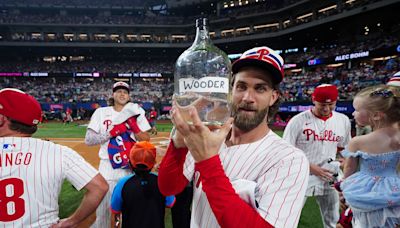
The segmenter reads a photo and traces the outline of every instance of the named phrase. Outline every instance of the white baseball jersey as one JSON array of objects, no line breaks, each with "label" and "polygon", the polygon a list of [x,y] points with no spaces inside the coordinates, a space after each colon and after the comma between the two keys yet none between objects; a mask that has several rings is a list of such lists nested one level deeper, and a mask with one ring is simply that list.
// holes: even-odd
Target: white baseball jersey
[{"label": "white baseball jersey", "polygon": [[[294,116],[289,122],[284,131],[283,138],[291,144],[305,152],[310,164],[321,165],[331,159],[335,160],[338,147],[344,148],[348,143],[351,138],[351,127],[349,118],[346,115],[333,111],[332,116],[325,121],[317,117],[309,110],[307,110]],[[318,178],[310,178],[309,187],[320,185],[322,189],[325,188],[330,187],[328,183]]]},{"label": "white baseball jersey", "polygon": [[59,210],[58,202],[58,198],[64,179],[67,179],[77,190],[81,189],[97,175],[98,171],[85,161],[78,153],[67,147],[55,144],[51,142],[27,137],[2,137],[0,141],[0,221],[1,227],[48,227],[59,220],[58,214]]},{"label": "white baseball jersey", "polygon": [[[106,143],[101,144],[99,152],[100,162],[99,167],[99,171],[104,177],[109,185],[109,190],[98,207],[96,211],[96,220],[92,227],[110,227],[110,205],[111,195],[114,188],[118,180],[123,177],[132,173],[129,169],[113,169],[109,160],[108,153],[108,147],[109,141],[104,142]],[[98,133],[104,134],[108,132],[112,129],[113,125],[113,121],[119,114],[119,112],[115,111],[113,107],[104,107],[96,109],[92,116],[88,127]],[[150,130],[151,128],[145,116],[145,111],[140,107],[140,114],[137,119],[137,123],[139,128],[144,132]]]},{"label": "white baseball jersey", "polygon": [[[299,219],[309,174],[309,164],[303,152],[287,143],[271,130],[265,137],[253,143],[227,147],[224,143],[221,147],[219,154],[225,173],[241,198],[251,206],[256,209],[261,216],[268,222],[276,227],[297,227]],[[188,180],[194,179],[194,192],[192,206],[191,228],[204,227],[219,227],[218,223],[210,207],[209,203],[205,194],[202,190],[202,184],[198,184],[198,173],[194,174],[194,160],[189,152],[184,165],[184,174]],[[256,203],[250,199],[255,199]]]},{"label": "white baseball jersey", "polygon": [[[96,109],[92,116],[88,127],[98,133],[104,133],[108,132],[112,129],[113,125],[112,121],[115,117],[119,115],[119,112],[115,111],[113,107],[104,107]],[[151,128],[145,116],[145,111],[140,107],[140,114],[137,118],[137,123],[140,130],[144,132],[150,130]],[[108,160],[108,141],[101,145],[99,152],[99,157],[104,160]]]}]

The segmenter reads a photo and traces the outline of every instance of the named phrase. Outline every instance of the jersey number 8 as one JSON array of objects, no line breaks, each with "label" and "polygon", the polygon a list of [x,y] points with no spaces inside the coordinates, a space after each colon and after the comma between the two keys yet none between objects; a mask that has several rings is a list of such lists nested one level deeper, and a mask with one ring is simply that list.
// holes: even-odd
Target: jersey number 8
[{"label": "jersey number 8", "polygon": [[[24,194],[23,180],[16,178],[9,178],[7,179],[0,180],[0,222],[8,222],[16,220],[23,216],[25,212],[25,202],[23,198],[20,197]],[[8,190],[8,196],[7,193],[7,188]]]}]

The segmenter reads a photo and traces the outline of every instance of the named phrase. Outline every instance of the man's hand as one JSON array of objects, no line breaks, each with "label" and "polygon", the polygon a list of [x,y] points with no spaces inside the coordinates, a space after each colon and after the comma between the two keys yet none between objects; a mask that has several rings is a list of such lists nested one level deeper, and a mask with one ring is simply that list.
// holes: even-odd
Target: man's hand
[{"label": "man's hand", "polygon": [[133,116],[131,117],[128,119],[127,119],[126,123],[127,123],[129,127],[132,131],[134,134],[138,134],[140,131],[141,133],[141,131],[137,124],[137,116]]},{"label": "man's hand", "polygon": [[[171,138],[175,148],[186,148],[186,143],[185,145],[184,139],[181,133],[179,133],[179,131],[175,128],[177,127],[173,127],[171,134]],[[175,125],[174,121],[172,121],[174,125]]]},{"label": "man's hand", "polygon": [[50,227],[53,228],[68,228],[77,227],[78,223],[77,225],[74,221],[71,221],[71,219],[67,218],[63,219],[62,219],[56,224],[54,224]]},{"label": "man's hand", "polygon": [[115,137],[124,133],[127,131],[127,127],[126,127],[125,123],[123,123],[121,124],[115,125],[110,131],[110,135],[113,137]]},{"label": "man's hand", "polygon": [[[189,113],[193,124],[189,124],[182,118],[181,114],[177,108],[173,108],[171,118],[176,128],[178,133],[183,137],[184,143],[188,148],[194,159],[197,162],[205,160],[217,154],[222,144],[225,140],[231,128],[231,126],[234,118],[230,118],[218,131],[212,131],[202,123],[198,115],[197,110],[193,107],[189,107]],[[182,143],[179,140],[178,144]]]},{"label": "man's hand", "polygon": [[330,170],[326,169],[314,164],[310,164],[310,173],[316,176],[317,176],[324,181],[329,182],[334,180],[333,178],[333,174]]}]

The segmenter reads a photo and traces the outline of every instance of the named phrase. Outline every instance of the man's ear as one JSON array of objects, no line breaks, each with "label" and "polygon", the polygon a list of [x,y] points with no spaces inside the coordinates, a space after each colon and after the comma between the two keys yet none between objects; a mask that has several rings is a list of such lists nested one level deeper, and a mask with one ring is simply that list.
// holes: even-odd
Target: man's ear
[{"label": "man's ear", "polygon": [[272,93],[270,101],[270,105],[269,103],[270,106],[274,105],[276,101],[277,101],[280,95],[279,91],[277,90],[273,90]]},{"label": "man's ear", "polygon": [[7,121],[8,120],[6,116],[0,114],[0,127],[3,127],[4,125]]}]

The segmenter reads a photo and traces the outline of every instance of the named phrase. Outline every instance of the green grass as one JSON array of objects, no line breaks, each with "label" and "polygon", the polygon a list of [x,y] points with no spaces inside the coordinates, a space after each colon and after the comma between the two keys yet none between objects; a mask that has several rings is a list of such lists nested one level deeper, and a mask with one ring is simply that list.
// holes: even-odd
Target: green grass
[{"label": "green grass", "polygon": [[85,136],[86,130],[86,126],[81,126],[77,123],[64,124],[60,122],[52,122],[48,123],[40,124],[39,127],[38,131],[33,135],[33,137],[40,138],[84,138]]},{"label": "green grass", "polygon": [[59,215],[61,219],[67,217],[73,213],[78,207],[82,199],[85,192],[85,190],[77,191],[68,181],[64,181],[64,182],[62,186],[61,195],[59,198],[60,211]]},{"label": "green grass", "polygon": [[[86,128],[73,123],[69,125],[64,125],[58,122],[48,123],[40,125],[40,127],[37,133],[35,133],[34,137],[47,138],[82,138],[85,136]],[[63,218],[67,217],[78,207],[80,202],[83,197],[84,191],[77,192],[69,182],[64,182],[59,200],[60,210],[60,217]],[[299,225],[298,227],[303,228],[309,227],[318,228],[323,227],[319,209],[314,198],[309,198],[306,203],[301,215]],[[173,126],[169,123],[157,123],[157,127],[158,131],[170,131]],[[166,209],[166,221],[165,223],[167,228],[172,228],[171,214],[170,209]],[[282,135],[283,131],[275,131],[278,135]]]}]

